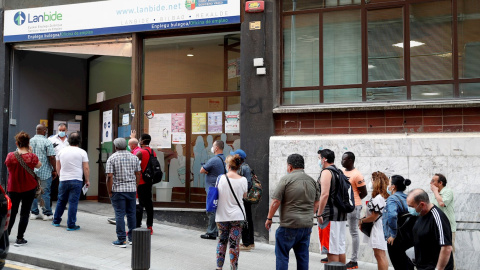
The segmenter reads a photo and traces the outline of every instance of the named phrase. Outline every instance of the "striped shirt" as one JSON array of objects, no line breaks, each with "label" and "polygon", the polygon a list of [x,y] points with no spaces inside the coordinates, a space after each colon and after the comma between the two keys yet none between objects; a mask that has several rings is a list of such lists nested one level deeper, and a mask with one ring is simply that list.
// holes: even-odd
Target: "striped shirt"
[{"label": "striped shirt", "polygon": [[53,169],[49,161],[48,157],[55,156],[55,153],[52,142],[46,138],[42,135],[36,134],[30,141],[30,145],[32,148],[32,152],[37,155],[39,160],[43,165],[39,168],[34,170],[35,174],[42,180],[45,180],[52,177],[52,171]]},{"label": "striped shirt", "polygon": [[108,158],[106,165],[106,174],[113,173],[113,179],[112,192],[136,192],[136,179],[135,172],[141,171],[139,160],[136,156],[129,152],[125,150],[121,150],[116,152]]}]

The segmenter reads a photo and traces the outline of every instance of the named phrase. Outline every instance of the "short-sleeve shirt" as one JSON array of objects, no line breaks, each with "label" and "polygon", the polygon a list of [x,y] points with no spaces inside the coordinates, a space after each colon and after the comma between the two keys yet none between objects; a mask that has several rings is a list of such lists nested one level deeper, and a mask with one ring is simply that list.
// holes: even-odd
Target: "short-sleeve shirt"
[{"label": "short-sleeve shirt", "polygon": [[30,145],[32,148],[32,152],[37,155],[42,165],[39,169],[34,169],[35,173],[41,180],[45,180],[52,177],[52,171],[53,169],[49,161],[48,157],[55,156],[55,153],[52,142],[46,138],[42,135],[36,134],[30,141]]},{"label": "short-sleeve shirt", "polygon": [[363,176],[358,169],[354,168],[353,170],[349,171],[343,170],[344,174],[348,177],[352,187],[353,193],[354,191],[355,206],[360,206],[362,205],[362,201],[359,194],[358,189],[358,188],[366,185],[365,181]]},{"label": "short-sleeve shirt", "polygon": [[52,143],[54,148],[55,154],[56,155],[63,149],[69,145],[67,137],[64,138],[66,139],[62,141],[58,135],[57,133],[57,135],[53,135],[48,138]]},{"label": "short-sleeve shirt", "polygon": [[243,221],[245,218],[243,213],[245,213],[245,208],[243,202],[243,194],[247,192],[247,179],[243,177],[235,179],[229,178],[230,182],[237,198],[240,204],[240,207],[235,199],[225,176],[226,175],[221,175],[217,185],[218,190],[219,194],[218,205],[216,212],[215,221],[218,222],[239,221]]},{"label": "short-sleeve shirt", "polygon": [[[452,246],[452,233],[447,216],[437,207],[433,206],[431,210],[425,215],[418,218],[413,228],[413,232],[415,252],[415,260],[418,270],[434,270],[437,264],[441,248],[444,246]],[[450,258],[445,269],[449,270],[453,269],[453,257],[450,253]]]},{"label": "short-sleeve shirt", "polygon": [[446,215],[450,223],[450,226],[452,230],[452,232],[456,232],[456,222],[454,210],[454,194],[452,190],[450,188],[444,187],[439,193],[445,205],[445,207],[440,206],[435,197],[436,196],[432,196],[431,200],[433,204],[443,211],[445,215]]},{"label": "short-sleeve shirt", "polygon": [[312,227],[313,223],[314,205],[315,201],[319,201],[320,196],[320,192],[318,184],[314,179],[305,173],[303,169],[299,169],[293,171],[287,175],[283,176],[280,180],[271,198],[281,201],[280,210],[280,226],[288,228],[303,228]]},{"label": "short-sleeve shirt", "polygon": [[61,168],[59,174],[59,181],[65,181],[74,180],[83,181],[83,163],[89,161],[86,151],[76,146],[69,146],[64,148],[60,151],[56,157],[56,161],[60,161]]},{"label": "short-sleeve shirt", "polygon": [[[156,153],[149,147],[145,147],[145,149],[138,147],[139,148],[135,148],[132,153],[135,155],[139,152],[143,153],[142,154],[142,158],[140,166],[141,166],[141,171],[144,172],[148,164],[148,162],[150,158],[150,153],[153,152],[153,156],[156,157]],[[145,184],[145,180],[144,182],[142,175],[140,178],[139,185]]]},{"label": "short-sleeve shirt", "polygon": [[[21,165],[15,157],[14,152],[10,152],[7,156],[5,162],[9,173],[8,178],[8,183],[7,192],[24,192],[29,191],[37,187],[37,182],[34,177],[27,172]],[[21,156],[27,165],[27,166],[33,169],[38,164],[39,160],[35,154],[31,153],[21,154]]]},{"label": "short-sleeve shirt", "polygon": [[214,187],[218,176],[225,173],[225,158],[223,154],[218,154],[207,161],[207,163],[203,165],[203,167],[208,173],[205,178],[205,186],[207,190],[208,188],[209,187]]},{"label": "short-sleeve shirt", "polygon": [[106,174],[113,173],[113,179],[112,192],[136,192],[136,177],[135,172],[142,171],[137,157],[131,153],[125,150],[121,150],[116,152],[108,158],[106,165]]}]

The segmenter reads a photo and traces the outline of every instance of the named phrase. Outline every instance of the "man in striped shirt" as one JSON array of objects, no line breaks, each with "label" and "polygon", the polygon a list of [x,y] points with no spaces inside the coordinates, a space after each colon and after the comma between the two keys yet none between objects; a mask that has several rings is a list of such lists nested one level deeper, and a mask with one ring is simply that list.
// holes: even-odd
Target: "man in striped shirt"
[{"label": "man in striped shirt", "polygon": [[445,270],[452,270],[454,266],[454,261],[452,251],[452,233],[449,221],[446,215],[436,206],[430,202],[428,194],[423,189],[414,189],[407,197],[407,203],[409,207],[414,208],[419,217],[413,229],[415,256],[415,262],[418,270]]}]

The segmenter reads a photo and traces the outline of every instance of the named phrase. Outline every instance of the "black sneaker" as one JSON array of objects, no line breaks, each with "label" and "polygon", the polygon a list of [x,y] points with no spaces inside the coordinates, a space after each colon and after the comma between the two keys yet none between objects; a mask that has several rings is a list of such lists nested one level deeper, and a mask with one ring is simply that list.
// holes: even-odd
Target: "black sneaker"
[{"label": "black sneaker", "polygon": [[204,234],[200,236],[202,239],[206,239],[215,240],[216,238],[216,236],[208,234]]},{"label": "black sneaker", "polygon": [[326,258],[321,259],[321,263],[328,263],[328,257]]},{"label": "black sneaker", "polygon": [[356,262],[351,261],[347,263],[346,266],[347,269],[358,269],[358,263]]},{"label": "black sneaker", "polygon": [[17,247],[21,246],[26,245],[28,241],[22,238],[23,239],[17,239],[14,244],[14,246],[18,246]]}]

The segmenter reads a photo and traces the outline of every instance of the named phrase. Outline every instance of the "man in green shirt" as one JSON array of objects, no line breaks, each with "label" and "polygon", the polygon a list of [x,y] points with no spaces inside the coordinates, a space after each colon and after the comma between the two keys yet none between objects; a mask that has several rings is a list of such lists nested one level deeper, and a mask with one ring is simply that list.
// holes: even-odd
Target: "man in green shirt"
[{"label": "man in green shirt", "polygon": [[447,181],[446,177],[440,173],[436,173],[432,178],[430,185],[432,191],[434,195],[431,201],[435,205],[442,210],[449,220],[452,232],[452,245],[453,253],[455,250],[454,246],[456,227],[456,223],[454,211],[454,195],[451,189],[446,187]]},{"label": "man in green shirt", "polygon": [[296,257],[298,270],[309,270],[309,249],[310,239],[313,223],[313,216],[319,205],[320,190],[317,182],[311,177],[304,172],[304,160],[302,156],[298,154],[291,154],[287,159],[287,172],[289,173],[281,178],[272,196],[272,200],[265,225],[266,229],[270,230],[273,217],[278,208],[280,207],[280,226],[276,232],[276,243],[275,247],[276,265],[276,270],[288,270],[289,252],[293,247]]}]

